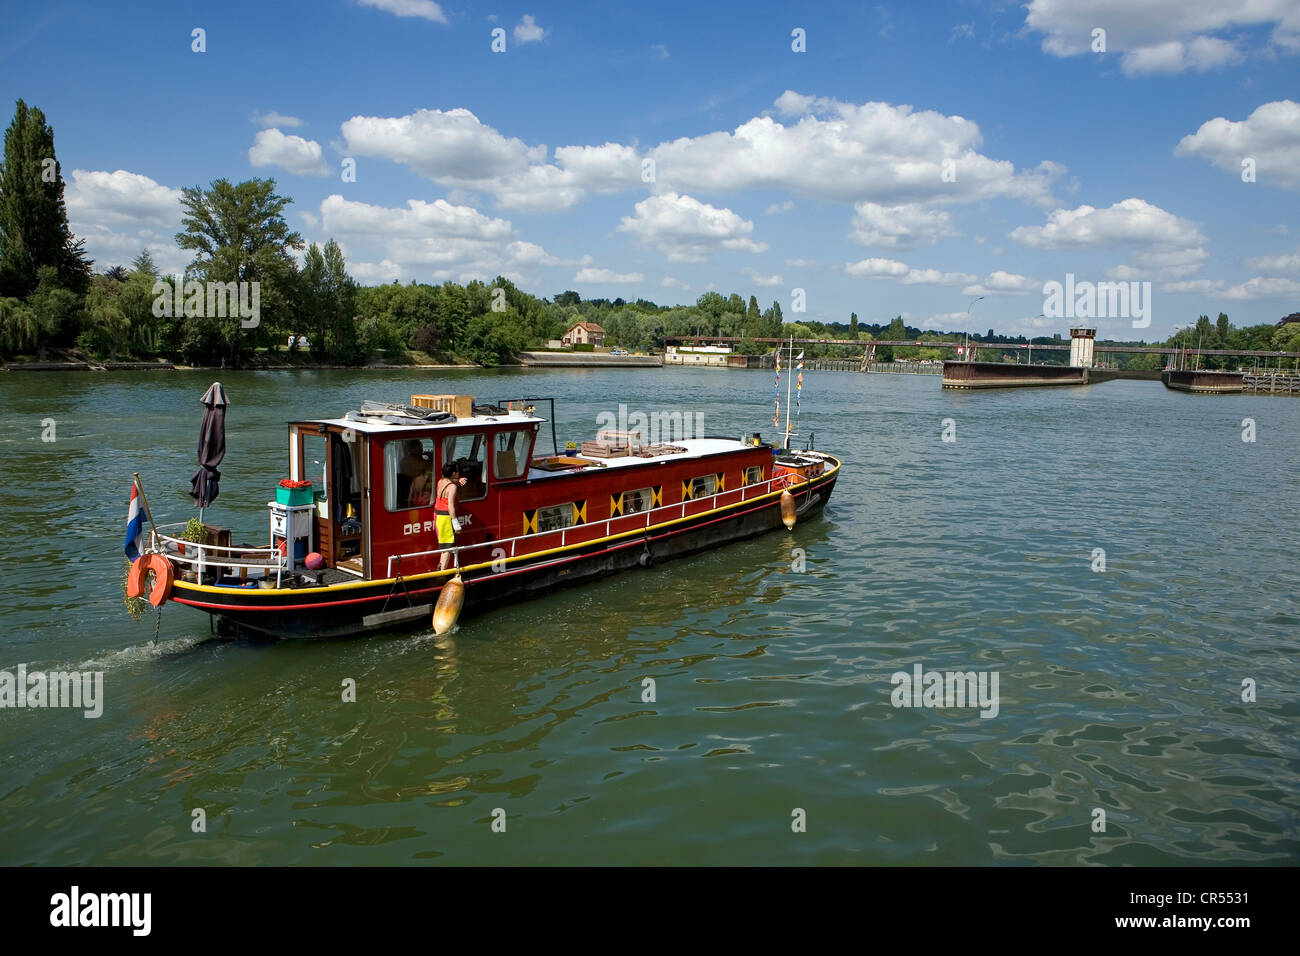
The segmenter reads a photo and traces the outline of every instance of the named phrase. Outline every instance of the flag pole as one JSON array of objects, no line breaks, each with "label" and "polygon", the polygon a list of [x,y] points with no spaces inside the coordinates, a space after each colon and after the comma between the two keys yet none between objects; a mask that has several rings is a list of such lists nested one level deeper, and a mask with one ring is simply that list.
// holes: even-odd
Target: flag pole
[{"label": "flag pole", "polygon": [[157,531],[157,526],[152,516],[150,507],[147,501],[141,480],[138,473],[133,473],[134,480],[137,488],[140,494],[142,504],[149,520],[155,531]]}]

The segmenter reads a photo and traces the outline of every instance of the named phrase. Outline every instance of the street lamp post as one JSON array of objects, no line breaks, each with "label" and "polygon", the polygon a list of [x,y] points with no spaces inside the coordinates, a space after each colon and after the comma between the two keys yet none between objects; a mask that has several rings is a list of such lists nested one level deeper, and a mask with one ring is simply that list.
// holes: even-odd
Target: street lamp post
[{"label": "street lamp post", "polygon": [[968,307],[967,313],[968,317],[964,349],[966,361],[971,361],[969,345],[969,326],[971,322],[971,310],[974,304],[984,298],[984,296],[978,296],[972,300]]}]

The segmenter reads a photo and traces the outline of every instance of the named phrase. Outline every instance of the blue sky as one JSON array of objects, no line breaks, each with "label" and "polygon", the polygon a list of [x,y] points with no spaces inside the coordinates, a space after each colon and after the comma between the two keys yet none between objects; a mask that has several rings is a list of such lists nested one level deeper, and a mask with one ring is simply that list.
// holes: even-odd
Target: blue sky
[{"label": "blue sky", "polygon": [[[129,260],[144,246],[168,270],[186,263],[176,246],[179,187],[270,175],[293,201],[288,218],[309,242],[337,238],[360,282],[489,278],[501,272],[540,296],[574,288],[586,295],[687,303],[709,288],[779,302],[791,320],[795,289],[804,289],[808,319],[884,321],[901,312],[916,326],[959,330],[974,297],[971,328],[1043,334],[1066,330],[1069,319],[1044,318],[1044,281],[1150,281],[1152,325],[1137,332],[1127,316],[1098,317],[1101,335],[1156,338],[1203,313],[1227,312],[1238,325],[1272,321],[1300,308],[1300,2],[1291,0],[1053,0],[893,4],[440,4],[425,0],[319,0],[313,3],[135,3],[126,9],[57,0],[30,12],[7,12],[0,47],[0,87],[7,115],[17,97],[43,109],[54,128],[72,224],[101,268]],[[1254,182],[1242,182],[1242,161],[1253,160]],[[503,31],[505,52],[492,52],[494,29]],[[342,163],[355,160],[355,181],[344,181]],[[204,30],[204,52],[194,52],[194,29]]]}]

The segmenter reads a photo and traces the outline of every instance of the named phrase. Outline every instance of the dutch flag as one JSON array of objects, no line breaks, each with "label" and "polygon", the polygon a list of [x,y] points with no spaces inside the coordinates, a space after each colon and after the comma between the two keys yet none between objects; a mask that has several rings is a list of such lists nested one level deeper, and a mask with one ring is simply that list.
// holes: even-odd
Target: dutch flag
[{"label": "dutch flag", "polygon": [[125,555],[134,562],[139,555],[144,545],[143,519],[136,484],[133,479],[130,495],[125,545]]}]

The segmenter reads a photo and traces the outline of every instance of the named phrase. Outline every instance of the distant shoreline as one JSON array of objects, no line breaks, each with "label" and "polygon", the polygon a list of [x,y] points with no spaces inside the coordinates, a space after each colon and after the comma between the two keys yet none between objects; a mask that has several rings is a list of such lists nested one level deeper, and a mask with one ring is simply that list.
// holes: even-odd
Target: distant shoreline
[{"label": "distant shoreline", "polygon": [[70,371],[104,372],[125,371],[222,371],[315,370],[330,369],[363,371],[367,370],[434,369],[537,368],[547,367],[558,368],[592,367],[613,368],[634,368],[663,367],[658,356],[615,356],[599,353],[550,353],[525,351],[518,354],[516,362],[497,366],[485,366],[473,363],[449,364],[405,363],[371,363],[359,365],[347,365],[313,362],[289,363],[254,362],[236,369],[205,365],[195,366],[163,361],[143,361],[99,362],[83,360],[57,360],[8,363],[0,366],[0,371],[47,372]]},{"label": "distant shoreline", "polygon": [[422,369],[478,369],[486,367],[474,364],[386,364],[344,365],[324,363],[280,364],[256,364],[235,368],[216,366],[191,366],[177,363],[155,362],[107,362],[99,363],[68,361],[59,362],[41,362],[11,363],[0,366],[0,372],[49,372],[72,371],[95,372],[136,371],[218,371],[318,370],[329,369],[364,371],[369,370]]}]

